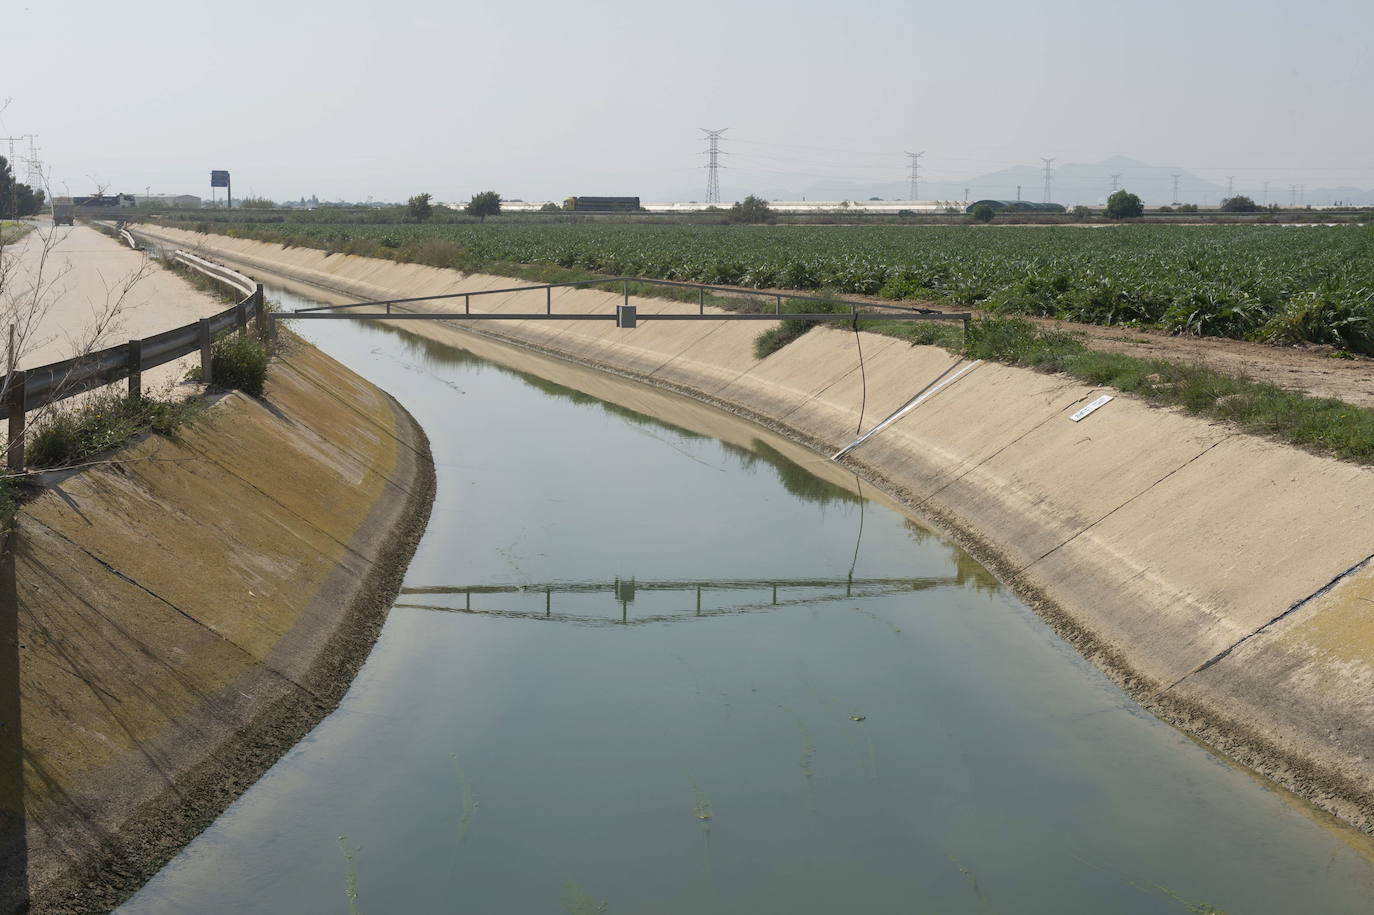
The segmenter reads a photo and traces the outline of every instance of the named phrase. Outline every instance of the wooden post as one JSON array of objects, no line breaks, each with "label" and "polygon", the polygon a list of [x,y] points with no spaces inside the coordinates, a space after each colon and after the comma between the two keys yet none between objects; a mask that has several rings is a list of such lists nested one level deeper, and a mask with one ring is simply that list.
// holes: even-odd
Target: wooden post
[{"label": "wooden post", "polygon": [[128,361],[128,396],[130,400],[139,400],[141,396],[142,340],[130,340],[127,347]]},{"label": "wooden post", "polygon": [[11,375],[11,384],[7,398],[7,404],[9,416],[8,429],[8,468],[11,472],[22,473],[25,465],[24,455],[25,416],[27,407],[26,396],[26,372],[17,369]]},{"label": "wooden post", "polygon": [[199,333],[202,375],[202,382],[207,385],[213,384],[212,359],[212,338],[209,318],[201,318],[199,322]]}]

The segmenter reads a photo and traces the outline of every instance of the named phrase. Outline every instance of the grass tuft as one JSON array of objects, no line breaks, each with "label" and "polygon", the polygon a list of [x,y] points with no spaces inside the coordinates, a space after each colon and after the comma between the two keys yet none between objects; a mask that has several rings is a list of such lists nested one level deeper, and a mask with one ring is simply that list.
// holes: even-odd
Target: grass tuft
[{"label": "grass tuft", "polygon": [[196,416],[204,407],[196,397],[170,402],[147,397],[131,399],[111,390],[88,399],[74,409],[57,412],[39,425],[26,447],[26,462],[35,469],[59,468],[74,465],[95,455],[117,449],[137,435],[150,432],[163,435],[172,435],[178,427]]}]

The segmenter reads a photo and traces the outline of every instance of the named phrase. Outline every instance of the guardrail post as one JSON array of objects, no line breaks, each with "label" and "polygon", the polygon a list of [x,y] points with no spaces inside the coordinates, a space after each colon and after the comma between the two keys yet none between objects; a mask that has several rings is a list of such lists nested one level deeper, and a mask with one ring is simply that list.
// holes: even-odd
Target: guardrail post
[{"label": "guardrail post", "polygon": [[265,337],[267,328],[265,300],[263,285],[257,282],[253,299],[254,309],[254,324],[257,334],[261,337]]},{"label": "guardrail post", "polygon": [[699,314],[704,315],[704,287],[698,287],[699,299]]},{"label": "guardrail post", "polygon": [[128,396],[131,401],[141,399],[142,340],[130,340],[127,347],[128,361]]},{"label": "guardrail post", "polygon": [[546,286],[546,314],[551,314],[551,294],[552,286]]},{"label": "guardrail post", "polygon": [[470,295],[464,294],[464,313],[466,314],[470,313]]},{"label": "guardrail post", "polygon": [[212,336],[209,318],[201,318],[198,323],[202,377],[202,382],[207,385],[213,383],[212,362]]},{"label": "guardrail post", "polygon": [[17,473],[23,472],[25,463],[25,416],[27,408],[25,371],[14,371],[11,375],[10,387],[6,397],[9,416],[8,429],[8,454],[7,463],[9,471]]}]

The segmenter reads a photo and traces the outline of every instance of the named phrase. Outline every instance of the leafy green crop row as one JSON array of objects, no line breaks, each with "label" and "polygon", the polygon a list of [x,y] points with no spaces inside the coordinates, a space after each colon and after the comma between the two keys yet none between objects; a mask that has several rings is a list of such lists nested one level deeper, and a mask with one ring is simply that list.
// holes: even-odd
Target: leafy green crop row
[{"label": "leafy green crop row", "polygon": [[217,231],[291,244],[474,269],[499,269],[500,264],[545,264],[599,273],[762,288],[813,289],[982,307],[998,313],[1049,316],[1087,323],[1159,327],[1173,332],[1287,342],[1314,342],[1374,354],[1374,228],[1363,226],[1162,226],[969,228],[946,227],[547,225],[242,225],[217,227]]}]

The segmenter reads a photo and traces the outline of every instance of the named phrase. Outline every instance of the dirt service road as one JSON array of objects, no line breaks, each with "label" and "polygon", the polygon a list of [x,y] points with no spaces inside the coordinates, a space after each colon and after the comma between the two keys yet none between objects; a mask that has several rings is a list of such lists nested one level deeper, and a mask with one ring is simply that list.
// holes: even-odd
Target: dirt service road
[{"label": "dirt service road", "polygon": [[[107,347],[158,333],[223,310],[225,305],[152,260],[88,226],[57,227],[44,222],[5,252],[14,260],[2,294],[6,317],[19,323],[19,368],[28,368],[71,357],[84,350]],[[152,392],[181,380],[195,357],[184,358],[144,373],[144,389]],[[26,335],[22,329],[26,314],[35,317]],[[0,327],[0,346],[8,329]]]}]

